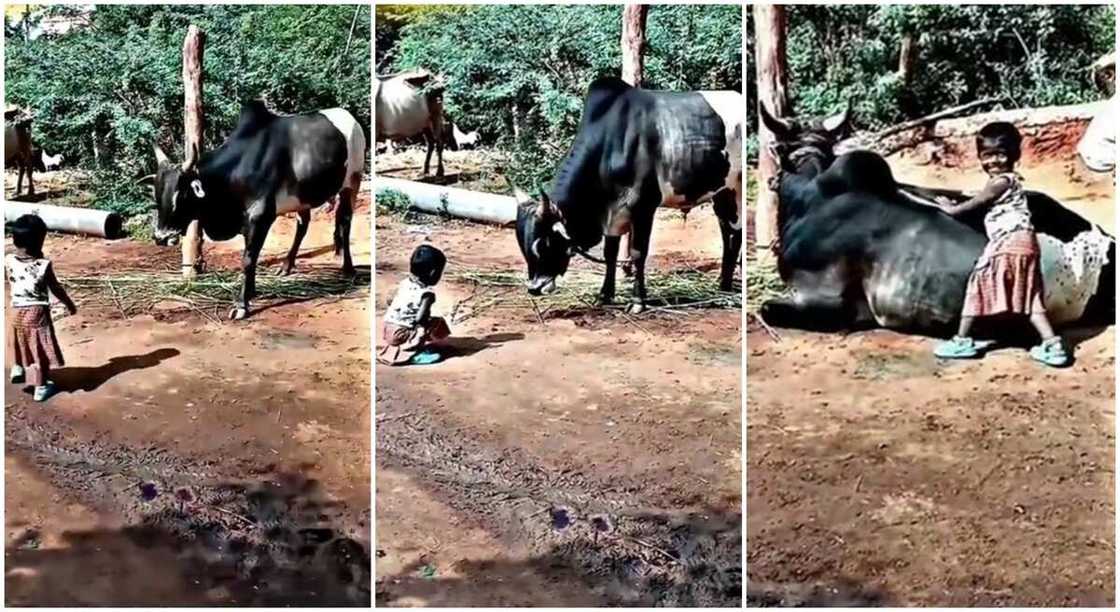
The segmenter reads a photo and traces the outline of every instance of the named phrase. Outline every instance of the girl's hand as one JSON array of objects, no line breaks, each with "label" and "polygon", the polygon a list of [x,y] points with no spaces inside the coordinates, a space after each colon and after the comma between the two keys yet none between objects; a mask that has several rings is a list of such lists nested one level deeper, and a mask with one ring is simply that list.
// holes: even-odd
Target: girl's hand
[{"label": "girl's hand", "polygon": [[951,199],[945,196],[935,196],[934,200],[940,207],[944,208],[954,206],[955,202]]}]

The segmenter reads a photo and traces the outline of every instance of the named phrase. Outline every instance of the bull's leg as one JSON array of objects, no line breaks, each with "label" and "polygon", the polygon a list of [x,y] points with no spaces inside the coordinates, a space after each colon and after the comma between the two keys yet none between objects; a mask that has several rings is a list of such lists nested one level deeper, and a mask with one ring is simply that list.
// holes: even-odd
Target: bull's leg
[{"label": "bull's leg", "polygon": [[36,193],[35,192],[33,181],[33,163],[29,159],[26,165],[27,169],[28,187],[28,194],[32,196]]},{"label": "bull's leg", "polygon": [[256,294],[255,281],[257,263],[266,238],[275,217],[275,206],[273,201],[267,207],[263,201],[255,203],[251,208],[245,231],[245,247],[243,252],[242,261],[243,282],[238,305],[230,312],[230,318],[236,320],[246,319],[250,309],[250,301]]},{"label": "bull's leg", "polygon": [[308,230],[311,215],[310,211],[299,211],[297,219],[297,225],[293,239],[293,242],[286,257],[285,261],[280,270],[281,275],[288,275],[293,271],[300,246]]},{"label": "bull's leg", "polygon": [[[436,139],[431,129],[425,129],[423,133],[427,149],[424,166],[424,176],[428,176],[430,173],[430,162],[435,145]],[[441,160],[437,160],[441,164]]]},{"label": "bull's leg", "polygon": [[853,314],[852,309],[841,296],[816,295],[811,297],[788,298],[766,301],[761,307],[759,314],[765,322],[772,326],[831,332],[849,329],[852,325]]},{"label": "bull's leg", "polygon": [[355,190],[346,186],[339,194],[335,223],[334,240],[335,254],[337,255],[341,252],[343,259],[342,271],[344,275],[349,276],[354,274],[355,270],[352,262],[350,244],[350,234],[353,212],[353,201]]},{"label": "bull's leg", "polygon": [[[631,259],[627,259],[622,264],[621,268],[625,277],[629,278],[633,276],[633,267]],[[633,228],[627,235],[625,252],[629,253],[632,249],[633,235]]]},{"label": "bull's leg", "polygon": [[443,161],[444,140],[442,137],[442,128],[435,133],[439,135],[436,139],[437,163],[437,177],[442,177],[445,175],[445,171]]},{"label": "bull's leg", "polygon": [[713,208],[719,221],[722,244],[722,255],[720,279],[720,291],[732,291],[735,269],[740,259],[742,240],[742,231],[738,216],[738,203],[734,190],[725,189],[713,195]]},{"label": "bull's leg", "polygon": [[629,311],[634,315],[644,311],[647,296],[645,282],[645,265],[649,250],[655,209],[651,208],[648,213],[636,215],[633,221],[629,239],[629,257],[633,266],[634,278],[632,301]]},{"label": "bull's leg", "polygon": [[601,305],[609,304],[613,302],[615,295],[616,264],[620,243],[620,236],[604,236],[604,260],[606,264],[606,268],[604,280],[599,294],[598,303]]},{"label": "bull's leg", "polygon": [[15,194],[17,197],[21,193],[24,174],[25,172],[25,165],[21,162],[17,162],[17,184]]}]

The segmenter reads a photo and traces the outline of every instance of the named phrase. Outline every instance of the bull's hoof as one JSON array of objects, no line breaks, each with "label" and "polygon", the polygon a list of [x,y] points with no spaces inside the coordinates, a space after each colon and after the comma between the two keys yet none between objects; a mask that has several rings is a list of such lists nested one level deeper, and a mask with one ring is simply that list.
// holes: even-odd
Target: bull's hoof
[{"label": "bull's hoof", "polygon": [[625,262],[621,264],[621,268],[623,273],[626,278],[633,278],[633,265],[629,262]]},{"label": "bull's hoof", "polygon": [[277,273],[281,276],[290,276],[294,269],[294,264],[284,263],[277,269]]},{"label": "bull's hoof", "polygon": [[614,300],[614,294],[607,294],[601,293],[597,295],[593,303],[597,306],[604,306],[608,305],[613,304]]},{"label": "bull's hoof", "polygon": [[343,277],[354,277],[356,274],[356,270],[353,265],[344,265],[341,270]]},{"label": "bull's hoof", "polygon": [[635,302],[630,305],[628,309],[628,313],[632,315],[636,315],[640,314],[645,311],[646,307],[644,303]]},{"label": "bull's hoof", "polygon": [[248,314],[248,309],[241,307],[234,307],[229,314],[229,320],[243,320],[247,318]]}]

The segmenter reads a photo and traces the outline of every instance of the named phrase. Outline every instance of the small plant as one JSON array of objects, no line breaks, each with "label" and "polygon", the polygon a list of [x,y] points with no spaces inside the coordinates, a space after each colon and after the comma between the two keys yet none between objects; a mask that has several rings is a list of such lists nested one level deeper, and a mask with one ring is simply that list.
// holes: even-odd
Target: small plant
[{"label": "small plant", "polygon": [[375,197],[375,203],[378,214],[394,216],[402,216],[407,213],[411,205],[411,199],[401,191],[392,189],[383,189],[376,192]]}]

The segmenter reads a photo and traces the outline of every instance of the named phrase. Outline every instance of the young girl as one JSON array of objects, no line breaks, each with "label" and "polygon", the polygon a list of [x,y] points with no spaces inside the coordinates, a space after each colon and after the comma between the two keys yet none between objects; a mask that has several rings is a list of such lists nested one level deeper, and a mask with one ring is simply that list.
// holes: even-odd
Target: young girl
[{"label": "young girl", "polygon": [[956,204],[945,198],[939,198],[938,203],[946,213],[956,216],[975,209],[987,208],[984,221],[989,241],[977,262],[968,282],[958,333],[954,338],[939,345],[934,352],[941,358],[969,358],[978,356],[980,350],[969,334],[974,318],[1007,313],[1026,315],[1043,340],[1030,350],[1031,357],[1045,364],[1058,367],[1069,364],[1069,356],[1059,336],[1053,331],[1043,304],[1043,288],[1040,267],[1040,249],[1019,175],[1014,172],[1014,165],[1021,156],[1021,136],[1014,126],[1004,121],[985,125],[976,138],[979,161],[990,178],[983,189],[969,200]]},{"label": "young girl", "polygon": [[[414,250],[410,262],[410,276],[400,284],[385,315],[382,335],[387,344],[378,352],[378,362],[391,365],[406,363],[424,364],[437,362],[441,356],[436,352],[420,352],[427,344],[443,340],[450,336],[449,327],[443,318],[431,316],[431,307],[436,302],[434,287],[439,282],[446,264],[446,258],[440,250],[429,245],[421,245]],[[402,350],[415,353],[404,361],[397,361]],[[390,348],[396,351],[391,359],[384,358]]]},{"label": "young girl", "polygon": [[25,382],[35,386],[33,400],[43,402],[55,392],[54,384],[49,380],[50,368],[65,365],[51,317],[49,296],[51,292],[74,315],[78,310],[55,276],[51,262],[43,256],[42,250],[47,231],[45,223],[37,215],[22,215],[11,224],[11,234],[16,251],[4,258],[11,299],[12,313],[8,336],[14,359],[10,377],[12,384]]}]

